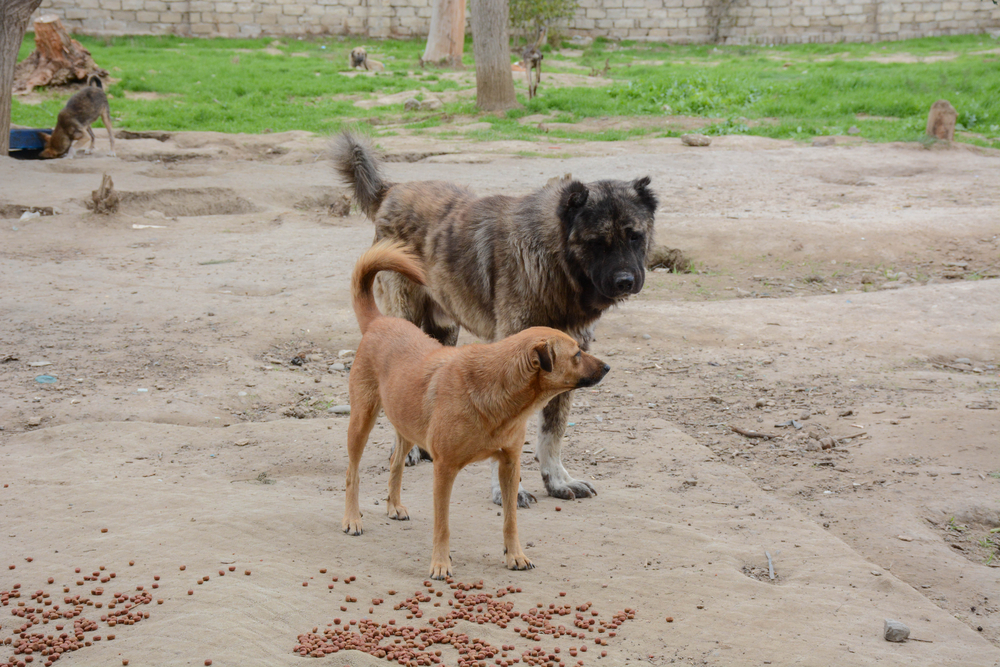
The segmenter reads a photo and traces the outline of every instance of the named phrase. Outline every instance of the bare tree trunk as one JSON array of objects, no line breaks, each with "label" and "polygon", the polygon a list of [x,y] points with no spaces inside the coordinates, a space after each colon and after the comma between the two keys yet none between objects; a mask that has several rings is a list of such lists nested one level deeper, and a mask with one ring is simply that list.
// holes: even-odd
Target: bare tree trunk
[{"label": "bare tree trunk", "polygon": [[430,64],[460,68],[462,63],[462,56],[464,49],[466,0],[435,0],[433,5],[429,32],[425,51],[421,59],[421,64]]},{"label": "bare tree trunk", "polygon": [[41,5],[41,0],[0,0],[0,157],[6,157],[9,149],[13,80],[17,56],[32,13]]},{"label": "bare tree trunk", "polygon": [[477,86],[477,106],[484,111],[504,110],[516,107],[517,103],[514,91],[509,48],[508,29],[508,7],[507,0],[472,0],[472,24]]}]

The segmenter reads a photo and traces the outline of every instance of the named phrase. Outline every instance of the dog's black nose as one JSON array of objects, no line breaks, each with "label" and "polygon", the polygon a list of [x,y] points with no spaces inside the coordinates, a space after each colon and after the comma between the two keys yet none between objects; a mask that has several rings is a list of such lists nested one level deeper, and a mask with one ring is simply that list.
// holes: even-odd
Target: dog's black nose
[{"label": "dog's black nose", "polygon": [[602,376],[607,374],[610,370],[610,366],[608,364],[604,364],[602,370]]},{"label": "dog's black nose", "polygon": [[626,293],[630,292],[635,284],[635,277],[631,272],[625,271],[620,271],[614,275],[614,283],[616,290],[620,293]]}]

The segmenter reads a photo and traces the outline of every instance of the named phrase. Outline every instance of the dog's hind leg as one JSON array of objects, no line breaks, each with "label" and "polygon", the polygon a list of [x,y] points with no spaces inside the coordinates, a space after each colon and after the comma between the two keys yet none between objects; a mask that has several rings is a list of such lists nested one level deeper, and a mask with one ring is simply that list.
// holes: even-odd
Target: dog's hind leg
[{"label": "dog's hind leg", "polygon": [[401,520],[409,520],[408,510],[401,502],[401,488],[406,452],[414,450],[411,443],[404,439],[397,431],[396,438],[397,447],[395,447],[390,458],[389,491],[387,501],[387,514],[390,519]]},{"label": "dog's hind leg", "polygon": [[376,421],[380,407],[376,391],[356,390],[352,384],[350,394],[351,414],[348,430],[348,442],[349,464],[346,476],[345,512],[342,524],[344,532],[355,536],[363,534],[362,515],[359,506],[359,464],[370,433]]},{"label": "dog's hind leg", "polygon": [[443,462],[437,462],[434,467],[434,484],[433,489],[434,515],[433,547],[430,574],[432,579],[442,580],[452,575],[450,553],[449,505],[454,482],[458,470],[448,466]]},{"label": "dog's hind leg", "polygon": [[574,479],[564,467],[561,458],[562,439],[566,428],[573,392],[565,392],[552,399],[543,409],[540,415],[536,458],[539,462],[543,481],[550,496],[567,500],[578,498],[590,497],[597,494],[595,488],[586,481]]},{"label": "dog's hind leg", "polygon": [[[516,497],[520,479],[520,446],[514,451],[502,449],[494,460],[498,463],[499,479],[502,494],[504,551],[506,555],[506,565],[509,570],[525,570],[535,567],[522,550],[518,536],[516,515],[517,507]],[[523,442],[523,433],[521,438]]]},{"label": "dog's hind leg", "polygon": [[110,157],[116,157],[114,142],[114,132],[111,124],[109,108],[106,107],[102,110],[101,115],[102,121],[109,135],[110,151],[108,155]]}]

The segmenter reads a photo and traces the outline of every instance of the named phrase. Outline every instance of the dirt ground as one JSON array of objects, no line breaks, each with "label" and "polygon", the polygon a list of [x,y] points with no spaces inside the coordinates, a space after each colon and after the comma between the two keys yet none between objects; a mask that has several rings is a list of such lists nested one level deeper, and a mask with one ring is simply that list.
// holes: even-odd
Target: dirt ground
[{"label": "dirt ground", "polygon": [[[594,481],[598,497],[570,502],[548,498],[527,444],[523,484],[540,502],[518,513],[521,537],[537,568],[525,573],[504,570],[499,510],[488,498],[488,466],[473,465],[458,478],[451,513],[455,582],[483,583],[480,610],[502,599],[523,615],[510,623],[454,621],[454,631],[482,641],[474,651],[494,665],[538,649],[568,664],[805,665],[999,665],[1000,659],[1000,272],[1000,158],[985,151],[837,142],[824,147],[743,137],[720,137],[708,148],[690,148],[671,138],[608,143],[479,144],[395,133],[381,137],[391,179],[452,179],[485,193],[523,193],[567,171],[585,180],[650,176],[662,202],[657,215],[658,243],[683,250],[694,262],[694,273],[651,272],[641,295],[602,318],[594,351],[613,366],[602,385],[576,394],[564,454],[571,473]],[[328,409],[347,403],[347,367],[359,337],[346,290],[353,262],[372,239],[371,223],[357,214],[337,215],[343,194],[324,152],[326,140],[302,133],[250,136],[186,133],[122,138],[117,159],[105,157],[106,135],[99,129],[96,155],[42,163],[0,159],[0,524],[0,601],[14,613],[0,615],[0,665],[23,637],[80,633],[90,645],[62,655],[65,664],[100,665],[303,664],[296,647],[357,619],[414,627],[463,603],[445,583],[424,588],[431,543],[430,463],[405,470],[403,495],[413,520],[398,524],[383,517],[391,430],[380,420],[363,461],[362,503],[368,532],[354,539],[341,533],[347,417]],[[123,198],[119,213],[100,217],[84,207],[106,172]],[[532,610],[552,611],[551,623],[592,629],[534,636],[524,625]],[[381,665],[386,660],[353,651],[330,654],[319,665]],[[906,622],[915,641],[890,643],[881,638],[885,617]],[[439,646],[442,664],[457,665],[459,640]],[[42,217],[20,220],[24,207],[50,207]]]}]

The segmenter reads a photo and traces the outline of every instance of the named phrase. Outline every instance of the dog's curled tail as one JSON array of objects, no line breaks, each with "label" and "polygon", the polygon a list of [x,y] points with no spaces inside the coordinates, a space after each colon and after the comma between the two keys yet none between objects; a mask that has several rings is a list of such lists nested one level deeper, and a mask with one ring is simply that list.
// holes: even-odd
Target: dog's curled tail
[{"label": "dog's curled tail", "polygon": [[346,131],[337,137],[332,147],[333,162],[338,173],[351,189],[356,202],[369,218],[373,220],[390,186],[383,178],[373,149],[367,142]]},{"label": "dog's curled tail", "polygon": [[422,285],[426,284],[425,274],[419,259],[405,249],[404,245],[397,242],[383,241],[378,243],[364,253],[357,262],[352,275],[352,303],[362,334],[366,332],[371,322],[381,316],[376,304],[373,291],[373,285],[376,275],[382,271],[395,271],[415,283]]},{"label": "dog's curled tail", "polygon": [[94,74],[89,76],[87,81],[87,85],[95,87],[103,90],[103,83],[99,76]]}]

